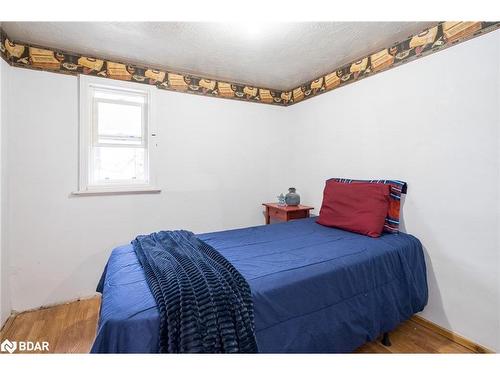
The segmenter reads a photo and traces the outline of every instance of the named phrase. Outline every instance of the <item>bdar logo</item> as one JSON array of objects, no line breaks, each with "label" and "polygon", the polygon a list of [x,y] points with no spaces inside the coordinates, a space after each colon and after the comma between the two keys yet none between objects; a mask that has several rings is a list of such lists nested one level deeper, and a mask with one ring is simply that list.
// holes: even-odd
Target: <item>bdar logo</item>
[{"label": "bdar logo", "polygon": [[21,341],[12,341],[5,339],[0,346],[0,351],[5,352],[12,353],[17,350],[19,352],[32,352],[49,351],[49,343],[45,341],[41,342]]},{"label": "bdar logo", "polygon": [[5,339],[0,346],[0,350],[3,352],[8,352],[12,354],[16,349],[17,347],[17,342],[12,342],[7,339]]}]

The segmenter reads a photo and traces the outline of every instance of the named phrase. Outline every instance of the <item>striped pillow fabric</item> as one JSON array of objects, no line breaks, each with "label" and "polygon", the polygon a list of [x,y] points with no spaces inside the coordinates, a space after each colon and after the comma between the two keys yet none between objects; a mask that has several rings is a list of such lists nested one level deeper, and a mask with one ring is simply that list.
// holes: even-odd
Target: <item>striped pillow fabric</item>
[{"label": "striped pillow fabric", "polygon": [[384,232],[393,233],[399,233],[400,205],[401,194],[406,194],[407,190],[407,183],[402,181],[396,180],[359,180],[340,178],[333,178],[326,181],[334,181],[344,183],[374,183],[385,184],[390,185],[389,208],[385,221],[384,226]]}]

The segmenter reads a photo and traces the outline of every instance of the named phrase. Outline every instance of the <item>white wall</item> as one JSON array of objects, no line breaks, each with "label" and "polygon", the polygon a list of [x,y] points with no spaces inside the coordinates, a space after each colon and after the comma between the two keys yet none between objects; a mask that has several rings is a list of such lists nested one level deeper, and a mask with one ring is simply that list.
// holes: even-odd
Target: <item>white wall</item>
[{"label": "white wall", "polygon": [[422,241],[426,251],[430,294],[429,303],[422,315],[432,321],[494,350],[500,351],[499,224],[499,100],[500,32],[495,32],[326,94],[289,108],[296,120],[297,138],[305,151],[296,155],[295,184],[302,194],[303,201],[320,207],[324,180],[330,177],[373,178],[393,178],[407,181],[409,187],[403,210],[403,218],[406,231],[415,235]]},{"label": "white wall", "polygon": [[0,327],[4,324],[11,312],[11,304],[9,283],[8,270],[8,255],[5,244],[5,235],[6,221],[3,219],[6,213],[5,206],[5,191],[4,187],[6,180],[6,160],[4,156],[5,151],[6,135],[5,131],[7,118],[7,104],[8,76],[11,69],[5,61],[0,58],[0,167],[0,254]]},{"label": "white wall", "polygon": [[7,150],[10,169],[8,183],[8,246],[11,256],[11,282],[13,309],[18,311],[93,294],[100,274],[113,247],[130,242],[137,234],[160,230],[181,228],[202,232],[262,224],[264,220],[260,203],[274,198],[278,184],[289,185],[279,175],[280,161],[285,158],[276,149],[279,136],[285,125],[280,116],[286,108],[209,98],[157,90],[154,95],[155,107],[161,120],[158,126],[160,147],[159,186],[164,190],[159,194],[75,197],[69,193],[77,190],[78,146],[78,81],[76,77],[12,68],[11,77],[9,139]]}]

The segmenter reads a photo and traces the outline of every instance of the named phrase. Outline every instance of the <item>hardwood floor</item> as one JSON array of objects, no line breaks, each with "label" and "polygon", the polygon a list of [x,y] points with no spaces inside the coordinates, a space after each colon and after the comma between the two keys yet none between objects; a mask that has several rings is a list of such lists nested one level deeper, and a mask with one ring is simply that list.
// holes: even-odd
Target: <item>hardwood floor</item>
[{"label": "hardwood floor", "polygon": [[7,322],[0,335],[0,342],[7,338],[11,341],[47,341],[49,344],[49,353],[88,353],[95,337],[98,317],[100,298],[96,297],[90,299],[86,299],[42,309],[20,313]]},{"label": "hardwood floor", "polygon": [[[87,299],[38,310],[21,313],[10,319],[0,334],[0,341],[7,339],[14,341],[49,341],[49,353],[88,353],[93,342],[95,336],[99,307],[99,297],[94,298]],[[367,343],[358,349],[356,353],[473,353],[469,349],[413,321],[406,321],[390,334],[392,345],[388,347],[384,346],[378,341]]]},{"label": "hardwood floor", "polygon": [[362,347],[358,348],[357,353],[412,353],[473,353],[470,349],[458,344],[443,336],[432,331],[428,328],[409,320],[403,323],[390,333],[391,346],[387,347],[381,344],[380,340],[364,344]]}]

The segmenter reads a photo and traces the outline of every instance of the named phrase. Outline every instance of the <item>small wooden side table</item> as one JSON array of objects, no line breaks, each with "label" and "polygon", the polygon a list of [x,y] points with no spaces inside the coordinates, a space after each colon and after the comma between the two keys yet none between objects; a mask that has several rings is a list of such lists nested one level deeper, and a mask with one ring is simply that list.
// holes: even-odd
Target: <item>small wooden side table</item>
[{"label": "small wooden side table", "polygon": [[295,206],[281,206],[276,203],[263,203],[262,205],[266,207],[265,218],[266,224],[270,224],[270,220],[271,218],[283,221],[290,221],[290,220],[306,218],[310,217],[310,210],[314,209],[314,207],[301,205]]}]

